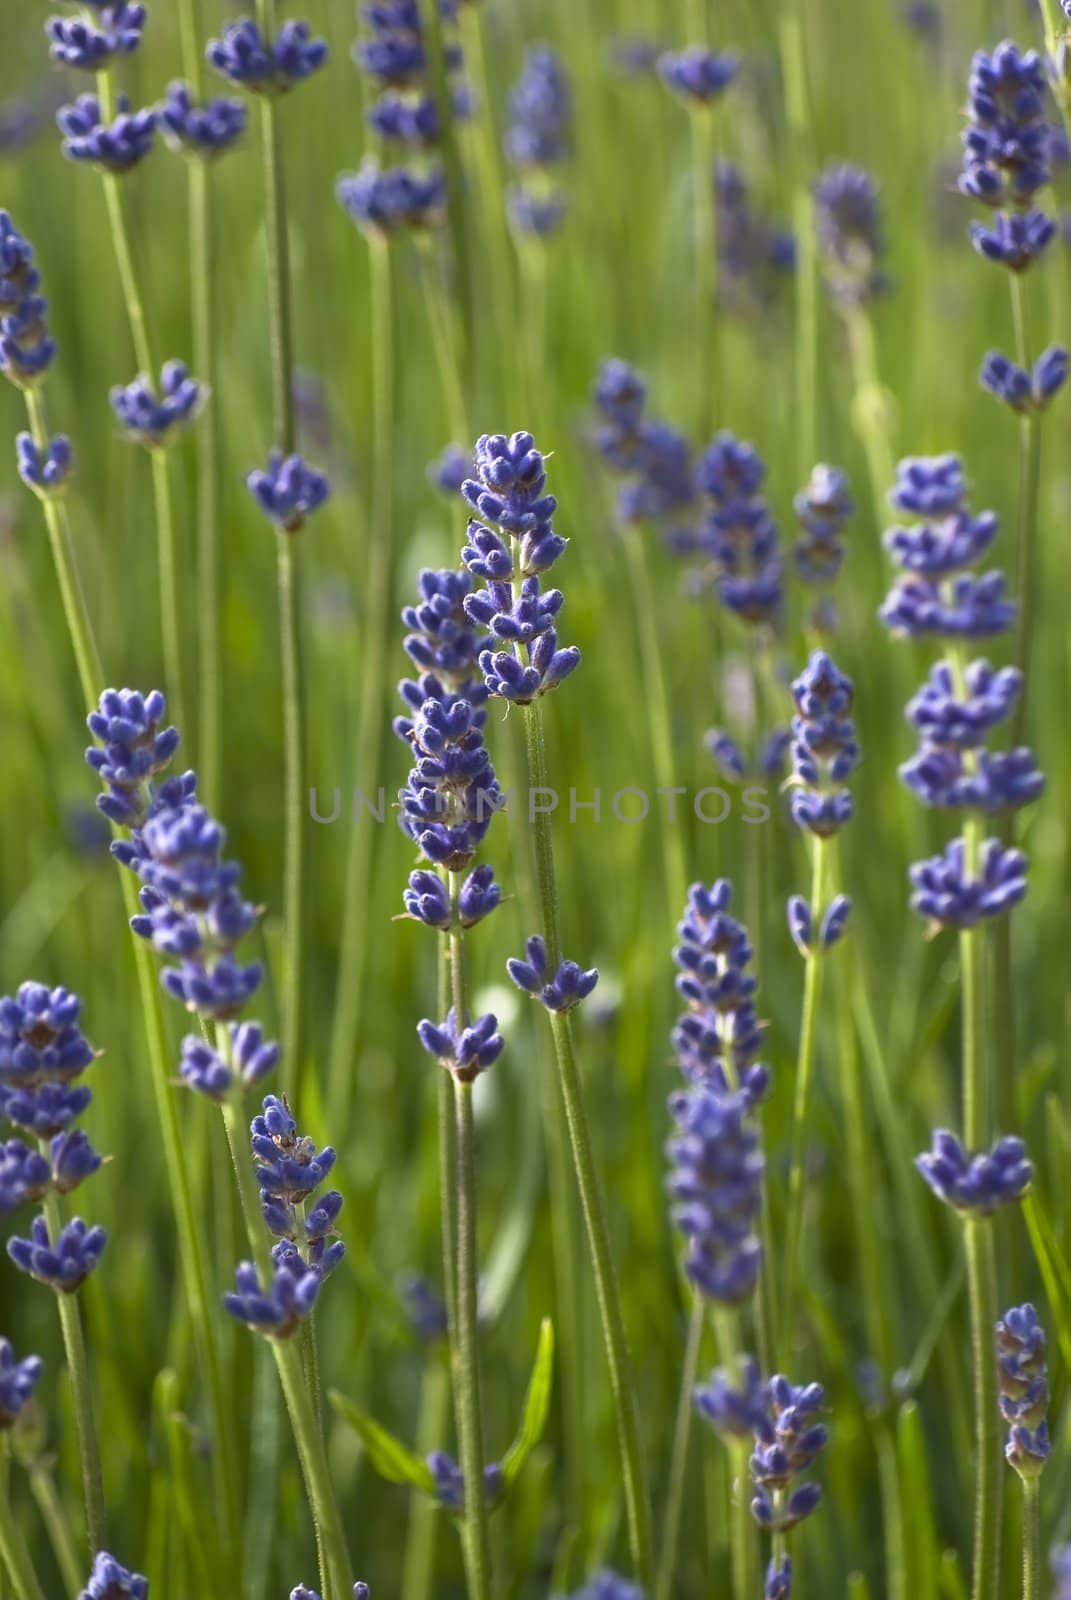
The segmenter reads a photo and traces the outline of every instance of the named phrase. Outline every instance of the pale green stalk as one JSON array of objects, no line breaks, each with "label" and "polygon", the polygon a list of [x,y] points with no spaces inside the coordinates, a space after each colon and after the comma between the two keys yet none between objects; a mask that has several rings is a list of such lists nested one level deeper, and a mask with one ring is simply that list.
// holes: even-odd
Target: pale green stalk
[{"label": "pale green stalk", "polygon": [[[150,450],[158,549],[160,615],[165,681],[172,713],[179,727],[188,730],[178,600],[179,584],[174,512],[168,451]],[[155,359],[128,227],[122,177],[104,171],[102,179],[121,289],[138,367],[152,386],[158,384],[160,374]],[[103,121],[110,121],[116,112],[109,73],[97,73],[97,89]]]},{"label": "pale green stalk", "polygon": [[887,495],[895,475],[893,452],[890,446],[886,394],[880,378],[872,324],[866,306],[849,307],[845,315],[855,388],[853,419],[864,448],[868,468],[875,519],[879,526],[887,507]]},{"label": "pale green stalk", "polygon": [[[146,942],[131,934],[145,1027],[152,1087],[160,1127],[187,1302],[202,1357],[212,1417],[217,1489],[226,1527],[235,1530],[239,1525],[237,1464],[228,1409],[225,1401],[215,1317],[210,1302],[202,1236],[193,1204],[189,1174],[171,1084],[170,1052],[162,1015],[160,985]],[[45,500],[43,509],[82,695],[88,710],[95,707],[105,679],[73,552],[69,525],[64,504]],[[31,431],[40,448],[48,437],[41,396],[27,391],[26,399]],[[140,912],[133,874],[120,865],[119,876],[127,920]]]},{"label": "pale green stalk", "polygon": [[[305,729],[304,670],[300,623],[301,608],[299,578],[292,535],[281,532],[277,536],[277,573],[283,692],[283,729],[285,770],[284,913],[286,952],[283,1015],[283,1068],[289,1087],[300,1084],[304,963],[305,886],[304,882]],[[264,95],[260,105],[265,198],[265,222],[272,378],[274,444],[286,457],[296,449],[293,391],[293,317],[285,177],[279,136],[277,99]],[[263,36],[270,41],[275,35],[275,0],[257,0],[256,17]]]},{"label": "pale green stalk", "polygon": [[[731,1508],[730,1541],[733,1559],[733,1600],[750,1600],[758,1591],[758,1564],[757,1529],[751,1515],[748,1495],[749,1469],[751,1446],[747,1439],[733,1439],[728,1442],[733,1488]],[[715,1314],[719,1353],[723,1366],[730,1372],[737,1368],[739,1357],[738,1330],[738,1313],[720,1306]]]},{"label": "pale green stalk", "polygon": [[690,108],[694,220],[694,318],[693,329],[696,394],[695,410],[697,434],[701,440],[707,437],[717,414],[719,394],[715,296],[717,280],[717,222],[713,167],[714,149],[714,107],[700,105]]},{"label": "pale green stalk", "polygon": [[467,401],[458,358],[458,347],[450,311],[431,240],[418,239],[420,274],[434,353],[451,430],[464,448],[470,437]]},{"label": "pale green stalk", "polygon": [[457,288],[461,306],[462,358],[472,353],[475,321],[475,302],[470,260],[466,182],[461,162],[453,104],[452,88],[448,77],[441,10],[437,5],[429,4],[421,9],[426,24],[432,87],[442,132],[441,143],[447,186],[447,218],[451,241]]},{"label": "pale green stalk", "polygon": [[[431,1600],[434,1585],[436,1552],[441,1515],[438,1506],[426,1496],[414,1495],[410,1501],[400,1589],[401,1600]],[[448,1425],[450,1390],[447,1371],[435,1352],[431,1352],[427,1361],[422,1386],[416,1436],[416,1450],[423,1457],[441,1446]],[[447,1074],[441,1073],[444,1082]]]},{"label": "pale green stalk", "polygon": [[15,1600],[47,1600],[39,1582],[17,1521],[12,1512],[8,1497],[6,1482],[0,1479],[0,1562],[6,1570],[14,1591]]},{"label": "pale green stalk", "polygon": [[[87,1539],[91,1554],[95,1556],[105,1546],[107,1514],[104,1494],[99,1440],[95,1420],[92,1390],[78,1295],[55,1291],[71,1388],[81,1468]],[[51,1239],[56,1241],[64,1225],[57,1194],[51,1189],[44,1198],[42,1205]],[[41,1154],[48,1160],[48,1141],[41,1140]]]},{"label": "pale green stalk", "polygon": [[683,1365],[671,1451],[669,1476],[655,1589],[655,1600],[671,1600],[675,1580],[694,1404],[693,1393],[696,1384],[705,1320],[705,1305],[698,1293],[693,1301]]},{"label": "pale green stalk", "polygon": [[796,386],[795,417],[797,433],[797,478],[804,482],[816,459],[818,400],[818,275],[810,187],[813,145],[809,86],[805,46],[805,31],[800,0],[794,0],[782,12],[779,30],[779,44],[788,126],[788,144],[792,186],[792,213],[797,252],[795,277],[796,293],[795,337],[796,341],[795,378]]},{"label": "pale green stalk", "polygon": [[1022,1532],[1023,1542],[1023,1600],[1041,1600],[1042,1569],[1040,1531],[1040,1484],[1037,1478],[1023,1480]]},{"label": "pale green stalk", "polygon": [[[455,1270],[455,1410],[458,1429],[460,1462],[465,1484],[464,1520],[462,1529],[470,1600],[489,1600],[493,1590],[488,1511],[484,1482],[484,1449],[478,1337],[478,1253],[474,1123],[472,1105],[472,1084],[453,1078],[455,1123],[457,1244]],[[464,962],[463,935],[459,911],[460,874],[449,874],[451,912],[450,949],[452,1006],[458,1031],[467,1025],[468,1009]]]},{"label": "pale green stalk", "polygon": [[[387,238],[370,237],[374,511],[368,529],[367,576],[363,606],[363,650],[360,664],[361,702],[355,774],[356,786],[376,794],[378,783],[385,720],[385,684],[395,539],[394,496],[395,403],[393,331],[392,248]],[[368,907],[374,824],[371,817],[350,818],[351,829],[346,870],[339,969],[327,1081],[330,1121],[346,1126],[356,1072],[356,1059],[369,940]]]},{"label": "pale green stalk", "polygon": [[[791,1328],[793,1308],[798,1304],[802,1278],[801,1245],[805,1189],[806,1143],[809,1125],[814,1067],[817,1014],[823,952],[813,944],[805,959],[804,993],[796,1071],[790,1165],[785,1261],[785,1292],[781,1326],[786,1335]],[[817,937],[824,903],[827,841],[815,835],[812,842],[812,884],[810,902],[814,941]]]},{"label": "pale green stalk", "polygon": [[[189,244],[193,370],[208,389],[209,403],[197,429],[198,656],[199,694],[198,788],[209,811],[218,812],[221,795],[224,666],[221,637],[221,565],[219,535],[219,478],[220,428],[216,264],[217,234],[209,162],[192,156],[188,162]],[[196,98],[202,93],[203,39],[201,25],[201,0],[181,0],[180,17],[185,75]]]},{"label": "pale green stalk", "polygon": [[58,1495],[50,1467],[35,1461],[26,1469],[31,1490],[47,1532],[54,1556],[70,1600],[74,1600],[82,1592],[84,1579],[70,1526]]}]

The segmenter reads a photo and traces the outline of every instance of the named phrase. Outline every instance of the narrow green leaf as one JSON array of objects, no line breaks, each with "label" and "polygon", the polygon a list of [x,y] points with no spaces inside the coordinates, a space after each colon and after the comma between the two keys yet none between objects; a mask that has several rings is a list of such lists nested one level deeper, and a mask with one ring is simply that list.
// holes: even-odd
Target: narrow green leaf
[{"label": "narrow green leaf", "polygon": [[430,1469],[423,1459],[355,1405],[350,1399],[336,1390],[330,1390],[329,1402],[342,1418],[350,1424],[363,1442],[371,1462],[378,1474],[388,1482],[410,1485],[429,1495],[435,1495],[435,1481]]},{"label": "narrow green leaf", "polygon": [[554,1335],[552,1323],[548,1317],[542,1323],[535,1361],[524,1404],[519,1431],[502,1461],[503,1480],[507,1489],[518,1477],[532,1451],[541,1439],[547,1420],[553,1383]]}]

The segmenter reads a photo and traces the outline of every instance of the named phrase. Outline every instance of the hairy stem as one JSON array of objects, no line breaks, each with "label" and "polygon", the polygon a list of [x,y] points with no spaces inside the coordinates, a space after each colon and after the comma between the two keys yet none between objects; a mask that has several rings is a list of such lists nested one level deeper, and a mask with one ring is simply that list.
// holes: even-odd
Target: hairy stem
[{"label": "hairy stem", "polygon": [[792,216],[798,254],[795,277],[796,291],[795,338],[795,417],[797,433],[797,477],[804,482],[816,458],[818,403],[818,278],[810,188],[813,148],[809,86],[805,45],[805,32],[799,0],[782,12],[779,34],[779,46],[788,125],[788,143],[792,180]]},{"label": "hairy stem", "polygon": [[330,1474],[324,1443],[308,1388],[299,1351],[294,1341],[273,1339],[271,1344],[290,1418],[318,1540],[321,1545],[326,1580],[324,1600],[349,1600],[352,1583],[344,1529]]},{"label": "hairy stem", "polygon": [[967,1262],[975,1388],[976,1464],[976,1486],[972,1600],[996,1600],[999,1585],[1002,1469],[999,1429],[997,1366],[992,1333],[998,1316],[995,1254],[991,1219],[966,1217],[963,1224]]},{"label": "hairy stem", "polygon": [[39,1461],[28,1467],[28,1477],[31,1490],[47,1532],[54,1557],[70,1600],[82,1593],[84,1576],[69,1523],[58,1494],[50,1467]]},{"label": "hairy stem", "polygon": [[1039,1491],[1040,1485],[1038,1479],[1028,1479],[1023,1482],[1023,1504],[1022,1513],[1023,1535],[1023,1600],[1040,1600],[1042,1571],[1040,1535]]},{"label": "hairy stem", "polygon": [[671,1600],[675,1580],[693,1412],[693,1392],[696,1383],[705,1319],[705,1306],[700,1296],[696,1295],[691,1312],[677,1407],[670,1462],[670,1470],[663,1524],[662,1540],[655,1589],[655,1600]]}]

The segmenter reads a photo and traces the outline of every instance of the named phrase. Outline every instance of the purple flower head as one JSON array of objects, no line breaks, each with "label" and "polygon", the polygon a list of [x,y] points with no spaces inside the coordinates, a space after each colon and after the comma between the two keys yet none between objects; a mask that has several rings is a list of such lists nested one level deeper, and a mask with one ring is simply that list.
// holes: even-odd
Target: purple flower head
[{"label": "purple flower head", "polygon": [[282,533],[293,534],[302,528],[307,517],[317,510],[329,498],[330,488],[326,476],[311,467],[296,453],[285,457],[279,452],[274,450],[269,457],[267,469],[263,471],[255,469],[247,475],[246,484],[261,510]]},{"label": "purple flower head", "polygon": [[986,355],[980,373],[980,382],[985,389],[1019,414],[1042,413],[1066,382],[1069,364],[1068,351],[1060,346],[1049,346],[1038,359],[1030,374],[1000,353],[993,350]]},{"label": "purple flower head", "polygon": [[129,689],[107,689],[101,694],[97,710],[89,715],[86,723],[97,744],[86,750],[86,761],[107,786],[107,793],[97,798],[98,807],[109,819],[121,826],[133,827],[147,820],[151,800],[150,781],[169,766],[180,741],[177,728],[160,726],[166,715],[166,701],[160,690],[145,694]]},{"label": "purple flower head", "polygon": [[1021,52],[1011,40],[1004,40],[991,55],[979,50],[973,57],[968,87],[969,122],[963,132],[963,167],[959,180],[960,192],[989,206],[1025,206],[1048,180],[1048,124],[1045,116],[1047,92],[1044,64],[1036,50]]},{"label": "purple flower head", "polygon": [[923,803],[939,809],[979,811],[989,815],[1014,811],[1034,802],[1045,789],[1045,780],[1031,751],[1024,747],[1005,752],[990,753],[983,751],[972,760],[959,751],[924,746],[916,755],[899,767],[900,777]]},{"label": "purple flower head", "polygon": [[404,228],[423,229],[440,226],[445,217],[447,194],[445,174],[439,169],[424,174],[401,167],[381,170],[373,159],[367,159],[357,173],[341,176],[336,184],[336,196],[340,205],[362,230],[376,236],[389,237]]},{"label": "purple flower head", "polygon": [[[0,369],[12,384],[25,390],[32,389],[44,378],[56,355],[56,346],[47,327],[47,301],[39,295],[29,292],[13,299],[5,299],[3,290],[14,291],[20,279],[14,276],[0,283],[0,304],[6,308],[0,318]],[[26,274],[23,281],[37,281],[37,273]]]},{"label": "purple flower head", "polygon": [[468,868],[503,799],[482,737],[483,713],[462,695],[442,700],[431,697],[423,702],[408,730],[415,762],[401,795],[400,825],[431,863],[456,873]]},{"label": "purple flower head", "polygon": [[68,479],[73,471],[73,457],[69,438],[65,435],[57,435],[39,448],[30,433],[20,432],[16,437],[17,464],[19,475],[24,484],[43,500],[57,498],[65,492]]},{"label": "purple flower head", "polygon": [[427,467],[427,475],[429,482],[445,494],[452,495],[461,492],[462,486],[468,476],[471,466],[470,458],[459,445],[452,443],[445,446],[439,457]]},{"label": "purple flower head", "polygon": [[1025,272],[1041,257],[1057,231],[1056,223],[1037,208],[1023,213],[998,212],[990,228],[978,223],[971,224],[970,237],[975,250],[984,257],[1017,273]]},{"label": "purple flower head", "polygon": [[748,1438],[764,1423],[766,1414],[766,1390],[758,1363],[752,1356],[737,1357],[737,1378],[735,1384],[732,1374],[721,1368],[715,1370],[706,1384],[693,1389],[693,1402],[696,1409],[722,1438]]},{"label": "purple flower head", "polygon": [[323,1184],[335,1165],[336,1153],[331,1146],[318,1151],[312,1140],[300,1133],[285,1098],[268,1095],[263,1102],[262,1112],[253,1119],[250,1130],[252,1152],[257,1164],[255,1170],[266,1208],[269,1200],[282,1200],[289,1206],[300,1205]]},{"label": "purple flower head", "polygon": [[765,1096],[769,1080],[768,1068],[757,1060],[766,1026],[759,1021],[755,1007],[756,980],[749,970],[752,951],[745,927],[730,914],[732,887],[728,880],[718,880],[709,888],[693,883],[678,932],[679,942],[673,957],[679,971],[676,987],[690,1009],[678,1020],[672,1038],[684,1077],[692,1084],[725,1094],[739,1090],[754,1105]]},{"label": "purple flower head", "polygon": [[854,693],[851,681],[840,673],[825,650],[813,652],[807,668],[791,685],[797,712],[792,721],[792,779],[791,812],[796,825],[827,838],[851,818],[852,809],[849,791],[839,787],[853,772],[861,759],[850,712]]},{"label": "purple flower head", "polygon": [[779,1558],[771,1560],[768,1566],[765,1581],[765,1600],[790,1600],[792,1579],[792,1561],[787,1554]]},{"label": "purple flower head", "polygon": [[510,99],[510,122],[505,138],[505,148],[508,159],[520,168],[544,168],[561,163],[568,151],[572,113],[570,87],[563,63],[555,51],[537,44],[526,51],[522,72]]},{"label": "purple flower head", "polygon": [[1000,1411],[1010,1430],[1005,1450],[1006,1460],[1024,1480],[1038,1477],[1049,1459],[1050,1445],[1046,1415],[1050,1398],[1045,1350],[1045,1335],[1033,1304],[1026,1303],[1009,1309],[995,1327],[995,1338],[998,1369]]},{"label": "purple flower head", "polygon": [[80,1030],[81,1000],[63,987],[51,988],[35,982],[24,982],[15,995],[0,998],[0,1083],[6,1088],[37,1088],[46,1083],[68,1084],[81,1075],[97,1055]]},{"label": "purple flower head", "polygon": [[546,946],[542,938],[534,936],[527,941],[526,949],[527,961],[509,958],[506,963],[508,974],[517,986],[539,1000],[549,1011],[564,1012],[571,1010],[591,994],[599,981],[597,969],[583,970],[574,962],[563,959],[553,977],[549,977]]},{"label": "purple flower head", "polygon": [[955,578],[950,595],[944,595],[936,583],[920,578],[906,578],[895,586],[880,609],[881,620],[895,633],[916,638],[930,637],[948,639],[985,640],[1008,631],[1015,616],[1015,604],[1005,599],[1005,581],[1002,573],[993,570],[979,577],[964,573]]},{"label": "purple flower head", "polygon": [[321,39],[312,39],[308,24],[302,21],[286,21],[281,27],[274,41],[266,41],[254,19],[243,17],[225,25],[220,39],[209,41],[205,57],[214,69],[233,83],[253,93],[276,95],[288,92],[322,67],[327,59],[327,44]]},{"label": "purple flower head", "polygon": [[720,160],[715,163],[714,182],[716,217],[717,269],[716,288],[718,299],[729,311],[749,316],[761,314],[775,297],[779,280],[796,267],[796,243],[792,235],[769,225],[754,209],[747,182],[739,168],[732,162]]},{"label": "purple flower head", "polygon": [[149,375],[142,373],[125,386],[114,386],[110,392],[111,406],[128,437],[150,449],[162,449],[175,444],[194,419],[207,398],[204,386],[191,377],[184,363],[172,359],[161,368],[159,399]]},{"label": "purple flower head", "polygon": [[619,493],[618,516],[626,524],[663,521],[676,513],[689,511],[695,500],[691,448],[687,438],[677,430],[663,422],[645,419],[640,422],[632,439],[618,434],[616,445],[610,445],[609,430],[603,430],[601,448],[603,454],[614,470],[625,473],[628,479]]},{"label": "purple flower head", "polygon": [[[446,1452],[437,1451],[427,1455],[426,1462],[435,1482],[435,1495],[440,1504],[449,1511],[457,1515],[464,1515],[466,1487],[463,1474],[457,1463]],[[501,1499],[504,1483],[501,1465],[489,1462],[483,1469],[484,1483],[484,1496],[489,1506],[493,1506]]]},{"label": "purple flower head", "polygon": [[54,1240],[50,1235],[48,1224],[42,1215],[32,1221],[29,1239],[13,1237],[7,1241],[7,1253],[19,1269],[59,1292],[72,1293],[77,1291],[96,1266],[104,1249],[107,1236],[104,1229],[98,1226],[89,1228],[81,1218],[75,1218],[63,1227]]},{"label": "purple flower head", "polygon": [[179,968],[165,968],[161,974],[161,981],[166,991],[189,1011],[216,1021],[229,1021],[237,1017],[256,993],[263,976],[263,967],[257,962],[242,968],[230,954],[225,954],[210,967],[196,961],[183,961]]},{"label": "purple flower head", "polygon": [[108,1553],[100,1551],[95,1558],[87,1588],[79,1595],[79,1600],[148,1600],[149,1586],[147,1579],[124,1568]]},{"label": "purple flower head", "polygon": [[468,574],[454,569],[423,569],[418,578],[419,596],[417,603],[402,609],[401,619],[409,631],[403,643],[406,653],[421,671],[433,673],[456,689],[463,689],[476,676],[478,647],[475,631],[466,615],[465,602],[472,590],[472,581]]},{"label": "purple flower head", "polygon": [[[9,1212],[28,1202],[33,1203],[41,1200],[49,1190],[52,1177],[51,1165],[41,1154],[18,1139],[0,1141],[0,1215]],[[3,1111],[3,1097],[0,1095],[0,1111]]]},{"label": "purple flower head", "polygon": [[906,715],[926,745],[948,750],[973,750],[982,746],[990,733],[1010,716],[1021,692],[1022,676],[1016,668],[1008,667],[996,670],[985,659],[976,659],[965,668],[963,688],[967,692],[963,698],[949,662],[941,661],[932,668],[929,679],[907,705]]},{"label": "purple flower head", "polygon": [[[380,139],[414,150],[426,150],[434,147],[440,142],[441,132],[438,108],[431,94],[420,94],[415,100],[410,94],[389,90],[375,101],[368,113],[368,122]],[[453,114],[456,120],[466,120],[472,109],[471,95],[462,87],[453,92]]]},{"label": "purple flower head", "polygon": [[557,500],[546,492],[545,456],[537,449],[530,433],[518,432],[511,435],[483,435],[477,441],[474,453],[475,479],[466,479],[462,486],[462,493],[477,515],[498,527],[503,533],[520,538],[548,527],[557,505]]},{"label": "purple flower head", "polygon": [[92,1147],[86,1134],[80,1129],[57,1134],[52,1139],[50,1145],[51,1179],[53,1187],[60,1194],[71,1193],[84,1181],[98,1170],[102,1164],[102,1158]]},{"label": "purple flower head", "polygon": [[189,85],[181,81],[174,81],[168,87],[166,99],[158,108],[158,119],[161,132],[172,149],[189,157],[204,160],[214,160],[233,147],[245,132],[247,121],[246,106],[236,98],[220,98],[197,103]]},{"label": "purple flower head", "polygon": [[37,1088],[20,1087],[11,1089],[0,1087],[0,1113],[16,1126],[29,1132],[39,1139],[50,1139],[66,1130],[87,1108],[92,1098],[91,1090],[84,1086],[68,1086],[62,1083],[46,1082]]},{"label": "purple flower head", "polygon": [[794,507],[801,532],[793,551],[797,573],[804,582],[813,585],[826,585],[833,582],[840,570],[845,554],[841,536],[854,508],[847,476],[840,468],[819,464],[813,470],[809,482],[794,498]]},{"label": "purple flower head", "polygon": [[828,166],[814,186],[815,226],[819,251],[824,263],[828,285],[835,300],[849,308],[864,304],[888,287],[888,280],[881,267],[884,246],[878,187],[874,179],[863,168],[845,163]]},{"label": "purple flower head", "polygon": [[29,1399],[43,1371],[43,1362],[38,1356],[29,1356],[20,1360],[16,1359],[14,1348],[6,1338],[0,1337],[0,1430],[11,1428]]},{"label": "purple flower head", "polygon": [[511,226],[518,234],[546,238],[556,233],[564,221],[568,211],[568,201],[562,190],[554,189],[539,193],[522,185],[514,184],[507,189],[507,213]]},{"label": "purple flower head", "polygon": [[0,308],[11,310],[37,291],[40,285],[40,275],[34,264],[34,251],[32,246],[15,225],[8,211],[0,209]]},{"label": "purple flower head", "polygon": [[248,1261],[240,1263],[235,1272],[235,1290],[224,1295],[224,1305],[229,1313],[255,1331],[274,1338],[283,1339],[292,1337],[301,1322],[312,1310],[322,1285],[324,1275],[319,1267],[307,1264],[287,1241],[282,1241],[272,1250],[273,1266],[270,1283],[263,1288],[255,1265]]},{"label": "purple flower head", "polygon": [[797,1387],[778,1374],[767,1385],[765,1414],[755,1430],[755,1446],[749,1465],[756,1492],[750,1507],[757,1523],[769,1532],[787,1531],[813,1512],[821,1499],[821,1488],[814,1483],[805,1483],[791,1493],[786,1500],[780,1499],[802,1473],[809,1469],[828,1441],[827,1428],[818,1420],[824,1405],[824,1391],[818,1383]]},{"label": "purple flower head", "polygon": [[423,1048],[460,1082],[471,1083],[494,1063],[502,1051],[504,1040],[497,1032],[497,1018],[489,1013],[477,1019],[471,1025],[458,1029],[455,1011],[451,1009],[445,1022],[437,1025],[425,1019],[418,1024],[417,1033]]},{"label": "purple flower head", "polygon": [[711,503],[699,537],[699,548],[710,560],[720,603],[750,624],[775,624],[782,608],[783,594],[780,563],[777,547],[777,530],[762,493],[766,467],[753,447],[722,431],[704,454],[697,472],[698,487]]},{"label": "purple flower head", "polygon": [[57,112],[57,124],[64,135],[63,152],[72,160],[92,164],[113,175],[124,175],[136,167],[152,148],[157,120],[157,113],[152,107],[132,112],[127,97],[121,94],[116,99],[117,113],[110,123],[104,123],[100,101],[96,95],[87,93]]},{"label": "purple flower head", "polygon": [[619,434],[633,433],[642,419],[647,396],[647,385],[641,374],[626,362],[615,357],[605,361],[598,373],[593,393],[595,404],[608,425]]},{"label": "purple flower head", "polygon": [[989,1153],[969,1154],[955,1135],[943,1128],[933,1133],[932,1150],[917,1157],[916,1166],[934,1193],[965,1217],[987,1217],[1006,1205],[1020,1201],[1032,1181],[1033,1168],[1021,1139],[1010,1137],[999,1138]]},{"label": "purple flower head", "polygon": [[692,106],[705,106],[717,101],[737,75],[738,59],[730,53],[718,53],[700,45],[693,45],[680,52],[662,54],[657,64],[660,77],[669,88]]},{"label": "purple flower head", "polygon": [[54,17],[46,21],[45,30],[50,40],[50,56],[57,64],[93,72],[105,71],[113,57],[132,53],[139,47],[146,18],[145,6],[130,0],[111,0],[106,4],[97,6],[96,22],[90,22],[81,17],[68,18]]},{"label": "purple flower head", "polygon": [[764,1165],[758,1132],[751,1119],[752,1101],[747,1093],[727,1094],[701,1087],[678,1092],[669,1103],[678,1131],[666,1146],[671,1168],[667,1186],[673,1204],[672,1221],[689,1242],[684,1271],[700,1294],[721,1304],[733,1306],[744,1303],[755,1290],[763,1253],[758,1234]]},{"label": "purple flower head", "polygon": [[938,928],[964,929],[974,927],[982,920],[1004,914],[1025,897],[1027,860],[1021,851],[1004,847],[998,839],[989,839],[982,845],[977,873],[967,874],[964,841],[956,837],[943,853],[914,865],[908,870],[912,886],[911,906]]}]

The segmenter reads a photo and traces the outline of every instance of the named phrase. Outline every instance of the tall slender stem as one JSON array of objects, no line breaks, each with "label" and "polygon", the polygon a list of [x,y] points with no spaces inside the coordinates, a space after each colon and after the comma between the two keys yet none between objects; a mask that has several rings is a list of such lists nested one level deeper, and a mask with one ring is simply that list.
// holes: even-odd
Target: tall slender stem
[{"label": "tall slender stem", "polygon": [[1040,1600],[1042,1571],[1041,1554],[1039,1500],[1040,1485],[1038,1479],[1026,1479],[1023,1484],[1023,1505],[1022,1512],[1023,1534],[1023,1600]]},{"label": "tall slender stem", "polygon": [[1002,1470],[999,1429],[997,1366],[992,1332],[998,1315],[995,1254],[991,1219],[966,1217],[964,1223],[975,1383],[976,1485],[972,1600],[995,1600],[999,1590]]},{"label": "tall slender stem", "polygon": [[[87,1537],[91,1553],[95,1556],[106,1544],[106,1505],[104,1495],[100,1449],[95,1419],[91,1382],[81,1318],[80,1302],[77,1295],[57,1292],[57,1301],[71,1388],[81,1466]],[[57,1195],[51,1190],[42,1203],[51,1238],[55,1241],[64,1226]],[[47,1142],[42,1141],[42,1154],[47,1150]]]},{"label": "tall slender stem", "polygon": [[39,1582],[20,1530],[9,1503],[6,1483],[0,1479],[0,1561],[7,1573],[13,1587],[15,1600],[45,1600],[44,1591]]},{"label": "tall slender stem", "polygon": [[[786,1290],[781,1326],[787,1335],[801,1280],[801,1252],[805,1181],[806,1143],[809,1125],[814,1067],[817,1013],[823,955],[821,951],[812,947],[805,960],[805,979],[795,1086],[786,1235]],[[827,841],[815,836],[813,843],[811,907],[812,922],[817,930],[823,905]]]},{"label": "tall slender stem", "polygon": [[272,1339],[271,1345],[288,1410],[318,1539],[322,1542],[323,1562],[327,1580],[323,1600],[349,1600],[352,1582],[344,1529],[330,1474],[325,1448],[311,1396],[308,1389],[299,1351],[294,1341]]},{"label": "tall slender stem", "polygon": [[[438,1506],[426,1496],[411,1496],[400,1589],[401,1600],[431,1600],[434,1582],[436,1549],[441,1518]],[[429,1354],[423,1378],[416,1436],[416,1449],[422,1456],[439,1447],[445,1435],[449,1416],[449,1384],[447,1372],[436,1351]],[[446,1082],[447,1074],[441,1072],[440,1077]]]},{"label": "tall slender stem", "polygon": [[472,351],[475,313],[475,298],[471,271],[466,184],[461,162],[453,102],[453,91],[448,74],[442,15],[439,5],[427,4],[422,13],[426,22],[432,85],[441,129],[441,145],[447,184],[447,211],[458,297],[461,309],[461,323],[464,348],[461,355]]},{"label": "tall slender stem", "polygon": [[[395,539],[394,498],[395,382],[393,326],[393,256],[387,239],[370,238],[374,507],[368,528],[367,569],[360,668],[361,698],[355,777],[358,787],[377,789],[385,720],[385,683]],[[364,976],[369,945],[367,912],[373,836],[372,820],[361,821],[352,817],[344,893],[338,981],[328,1068],[328,1101],[332,1120],[346,1125],[354,1076],[354,1062],[363,1001]]]},{"label": "tall slender stem", "polygon": [[705,1304],[698,1294],[693,1303],[682,1371],[670,1461],[670,1468],[661,1545],[655,1589],[655,1600],[671,1600],[675,1579],[694,1404],[693,1399],[705,1321]]},{"label": "tall slender stem", "polygon": [[779,37],[782,76],[784,80],[792,186],[792,213],[798,256],[796,268],[795,364],[797,449],[797,477],[803,482],[816,458],[818,403],[817,386],[818,364],[818,277],[809,182],[812,151],[810,96],[805,47],[805,30],[799,0],[782,12]]},{"label": "tall slender stem", "polygon": [[35,1461],[27,1469],[30,1487],[49,1537],[50,1545],[70,1600],[74,1600],[82,1591],[84,1577],[68,1520],[58,1495],[50,1465]]},{"label": "tall slender stem", "polygon": [[[632,1555],[640,1583],[649,1586],[653,1577],[652,1538],[649,1507],[643,1471],[636,1392],[602,1190],[595,1163],[581,1081],[576,1061],[568,1012],[550,1014],[557,1064],[571,1149],[587,1233],[616,1415]],[[559,915],[549,815],[540,811],[535,817],[535,857],[543,933],[551,971],[556,970],[561,958]],[[529,792],[547,788],[546,755],[539,702],[535,701],[525,712]]]},{"label": "tall slender stem", "polygon": [[717,365],[715,288],[717,281],[716,206],[713,167],[714,136],[713,107],[697,106],[690,111],[692,151],[692,170],[694,217],[694,293],[693,352],[696,380],[696,425],[699,439],[707,438],[717,412],[719,387]]}]

